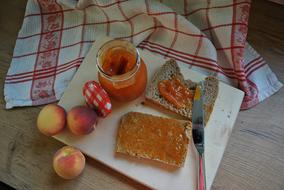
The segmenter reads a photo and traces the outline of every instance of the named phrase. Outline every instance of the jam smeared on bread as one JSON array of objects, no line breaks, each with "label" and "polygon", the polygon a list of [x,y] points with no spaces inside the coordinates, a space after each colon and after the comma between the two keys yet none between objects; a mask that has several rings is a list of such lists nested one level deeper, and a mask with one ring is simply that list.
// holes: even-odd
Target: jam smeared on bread
[{"label": "jam smeared on bread", "polygon": [[173,77],[172,79],[160,81],[158,84],[158,88],[161,95],[164,98],[170,103],[172,104],[179,109],[182,108],[184,108],[189,105],[190,107],[193,97],[193,91],[189,90],[177,77]]},{"label": "jam smeared on bread", "polygon": [[161,107],[176,113],[180,115],[190,119],[191,118],[192,108],[192,102],[188,102],[187,106],[183,108],[178,108],[164,98],[161,94],[158,88],[159,88],[159,83],[162,81],[166,80],[170,80],[174,78],[178,79],[182,84],[188,87],[188,89],[193,90],[194,92],[195,87],[195,83],[191,82],[190,80],[186,81],[184,79],[180,71],[179,67],[175,61],[171,59],[164,64],[154,75],[152,79],[150,84],[147,87],[145,96],[146,100],[146,103],[153,103]]},{"label": "jam smeared on bread", "polygon": [[150,159],[174,166],[176,167],[180,167],[184,165],[185,160],[188,149],[188,145],[190,141],[191,135],[191,122],[187,121],[179,120],[168,118],[159,117],[147,114],[135,112],[130,112],[122,117],[118,131],[117,140],[116,152],[125,154],[140,158]]},{"label": "jam smeared on bread", "polygon": [[[187,99],[186,106],[179,106],[184,104],[179,99],[178,103],[174,102],[177,100],[177,96],[174,96],[175,100],[170,99],[167,92],[166,97],[161,90],[160,84],[164,81],[171,81],[174,79],[179,80],[181,85],[188,89],[193,95],[195,92],[196,83],[195,83],[190,80],[184,80],[184,78],[180,71],[180,69],[175,60],[171,59],[164,64],[154,75],[151,82],[148,86],[146,90],[146,103],[153,103],[161,107],[176,113],[179,115],[183,116],[191,121],[192,113],[192,109],[193,99]],[[207,123],[209,119],[213,109],[216,98],[217,98],[219,85],[218,79],[214,77],[207,77],[202,81],[204,89],[204,105],[205,123]]]}]

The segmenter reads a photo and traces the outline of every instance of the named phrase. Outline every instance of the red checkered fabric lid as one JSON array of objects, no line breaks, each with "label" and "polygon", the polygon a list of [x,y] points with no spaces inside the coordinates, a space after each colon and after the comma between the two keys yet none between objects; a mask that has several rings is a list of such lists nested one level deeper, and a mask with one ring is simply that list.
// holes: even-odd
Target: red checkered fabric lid
[{"label": "red checkered fabric lid", "polygon": [[94,81],[89,81],[87,82],[86,82],[83,88],[83,94],[87,103],[89,107],[94,108],[100,116],[106,117],[109,113],[111,113],[112,108],[110,99],[106,91],[102,88],[98,82]]}]

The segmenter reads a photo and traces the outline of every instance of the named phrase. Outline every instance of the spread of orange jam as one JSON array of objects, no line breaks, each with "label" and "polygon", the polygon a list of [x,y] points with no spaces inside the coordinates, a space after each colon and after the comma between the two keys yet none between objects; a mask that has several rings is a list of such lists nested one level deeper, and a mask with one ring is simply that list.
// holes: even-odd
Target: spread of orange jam
[{"label": "spread of orange jam", "polygon": [[177,107],[178,109],[183,108],[190,104],[192,101],[194,95],[192,91],[191,91],[183,84],[181,82],[177,77],[174,77],[170,80],[164,80],[160,82],[159,81],[158,87],[160,94],[170,103]]},{"label": "spread of orange jam", "polygon": [[139,67],[136,64],[136,55],[133,53],[128,51],[124,48],[110,48],[104,55],[102,64],[102,68],[104,72],[110,76],[120,76],[129,72],[138,67],[138,70],[128,79],[124,80],[121,82],[116,82],[109,79],[99,74],[99,79],[100,83],[110,96],[115,99],[119,101],[130,101],[135,99],[141,95],[145,89],[147,81],[147,73],[146,66],[143,60],[141,58]]},{"label": "spread of orange jam", "polygon": [[147,154],[149,158],[166,162],[178,164],[182,161],[184,153],[187,151],[188,139],[185,132],[184,133],[185,128],[180,126],[180,123],[170,119],[164,118],[163,119],[155,118],[154,116],[144,117],[143,120],[139,117],[140,113],[135,113],[127,118],[122,122],[128,122],[131,127],[129,127],[124,131],[121,124],[118,134],[120,147],[121,145],[124,150],[135,153],[136,156],[141,157],[145,157]]}]

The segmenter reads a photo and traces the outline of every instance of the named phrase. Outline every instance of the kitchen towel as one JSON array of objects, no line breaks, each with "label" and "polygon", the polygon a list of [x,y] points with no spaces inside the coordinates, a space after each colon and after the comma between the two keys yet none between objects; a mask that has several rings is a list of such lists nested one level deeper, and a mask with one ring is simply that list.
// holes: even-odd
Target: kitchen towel
[{"label": "kitchen towel", "polygon": [[250,108],[279,90],[282,85],[261,56],[246,42],[249,13],[251,2],[247,0],[179,0],[175,1],[167,0],[161,1],[139,0],[40,0],[28,0],[23,23],[18,35],[11,64],[6,77],[4,89],[6,108],[47,104],[59,100],[68,84],[91,46],[100,36],[105,35],[118,39],[128,40],[140,48],[148,50],[166,58],[172,58],[187,65],[187,67],[207,75],[216,76],[222,81],[238,88],[246,93],[241,108],[246,109]]}]

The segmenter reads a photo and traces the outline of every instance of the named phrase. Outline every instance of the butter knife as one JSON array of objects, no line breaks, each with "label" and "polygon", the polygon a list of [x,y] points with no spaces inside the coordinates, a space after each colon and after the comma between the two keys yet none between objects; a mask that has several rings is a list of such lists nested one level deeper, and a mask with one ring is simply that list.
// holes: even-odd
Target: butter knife
[{"label": "butter knife", "polygon": [[198,182],[197,181],[198,186],[198,190],[206,190],[206,181],[205,168],[204,149],[205,151],[204,144],[204,122],[203,101],[203,93],[201,85],[197,85],[195,92],[193,104],[192,119],[192,127],[193,125],[192,134],[194,143],[199,155],[199,159]]}]

